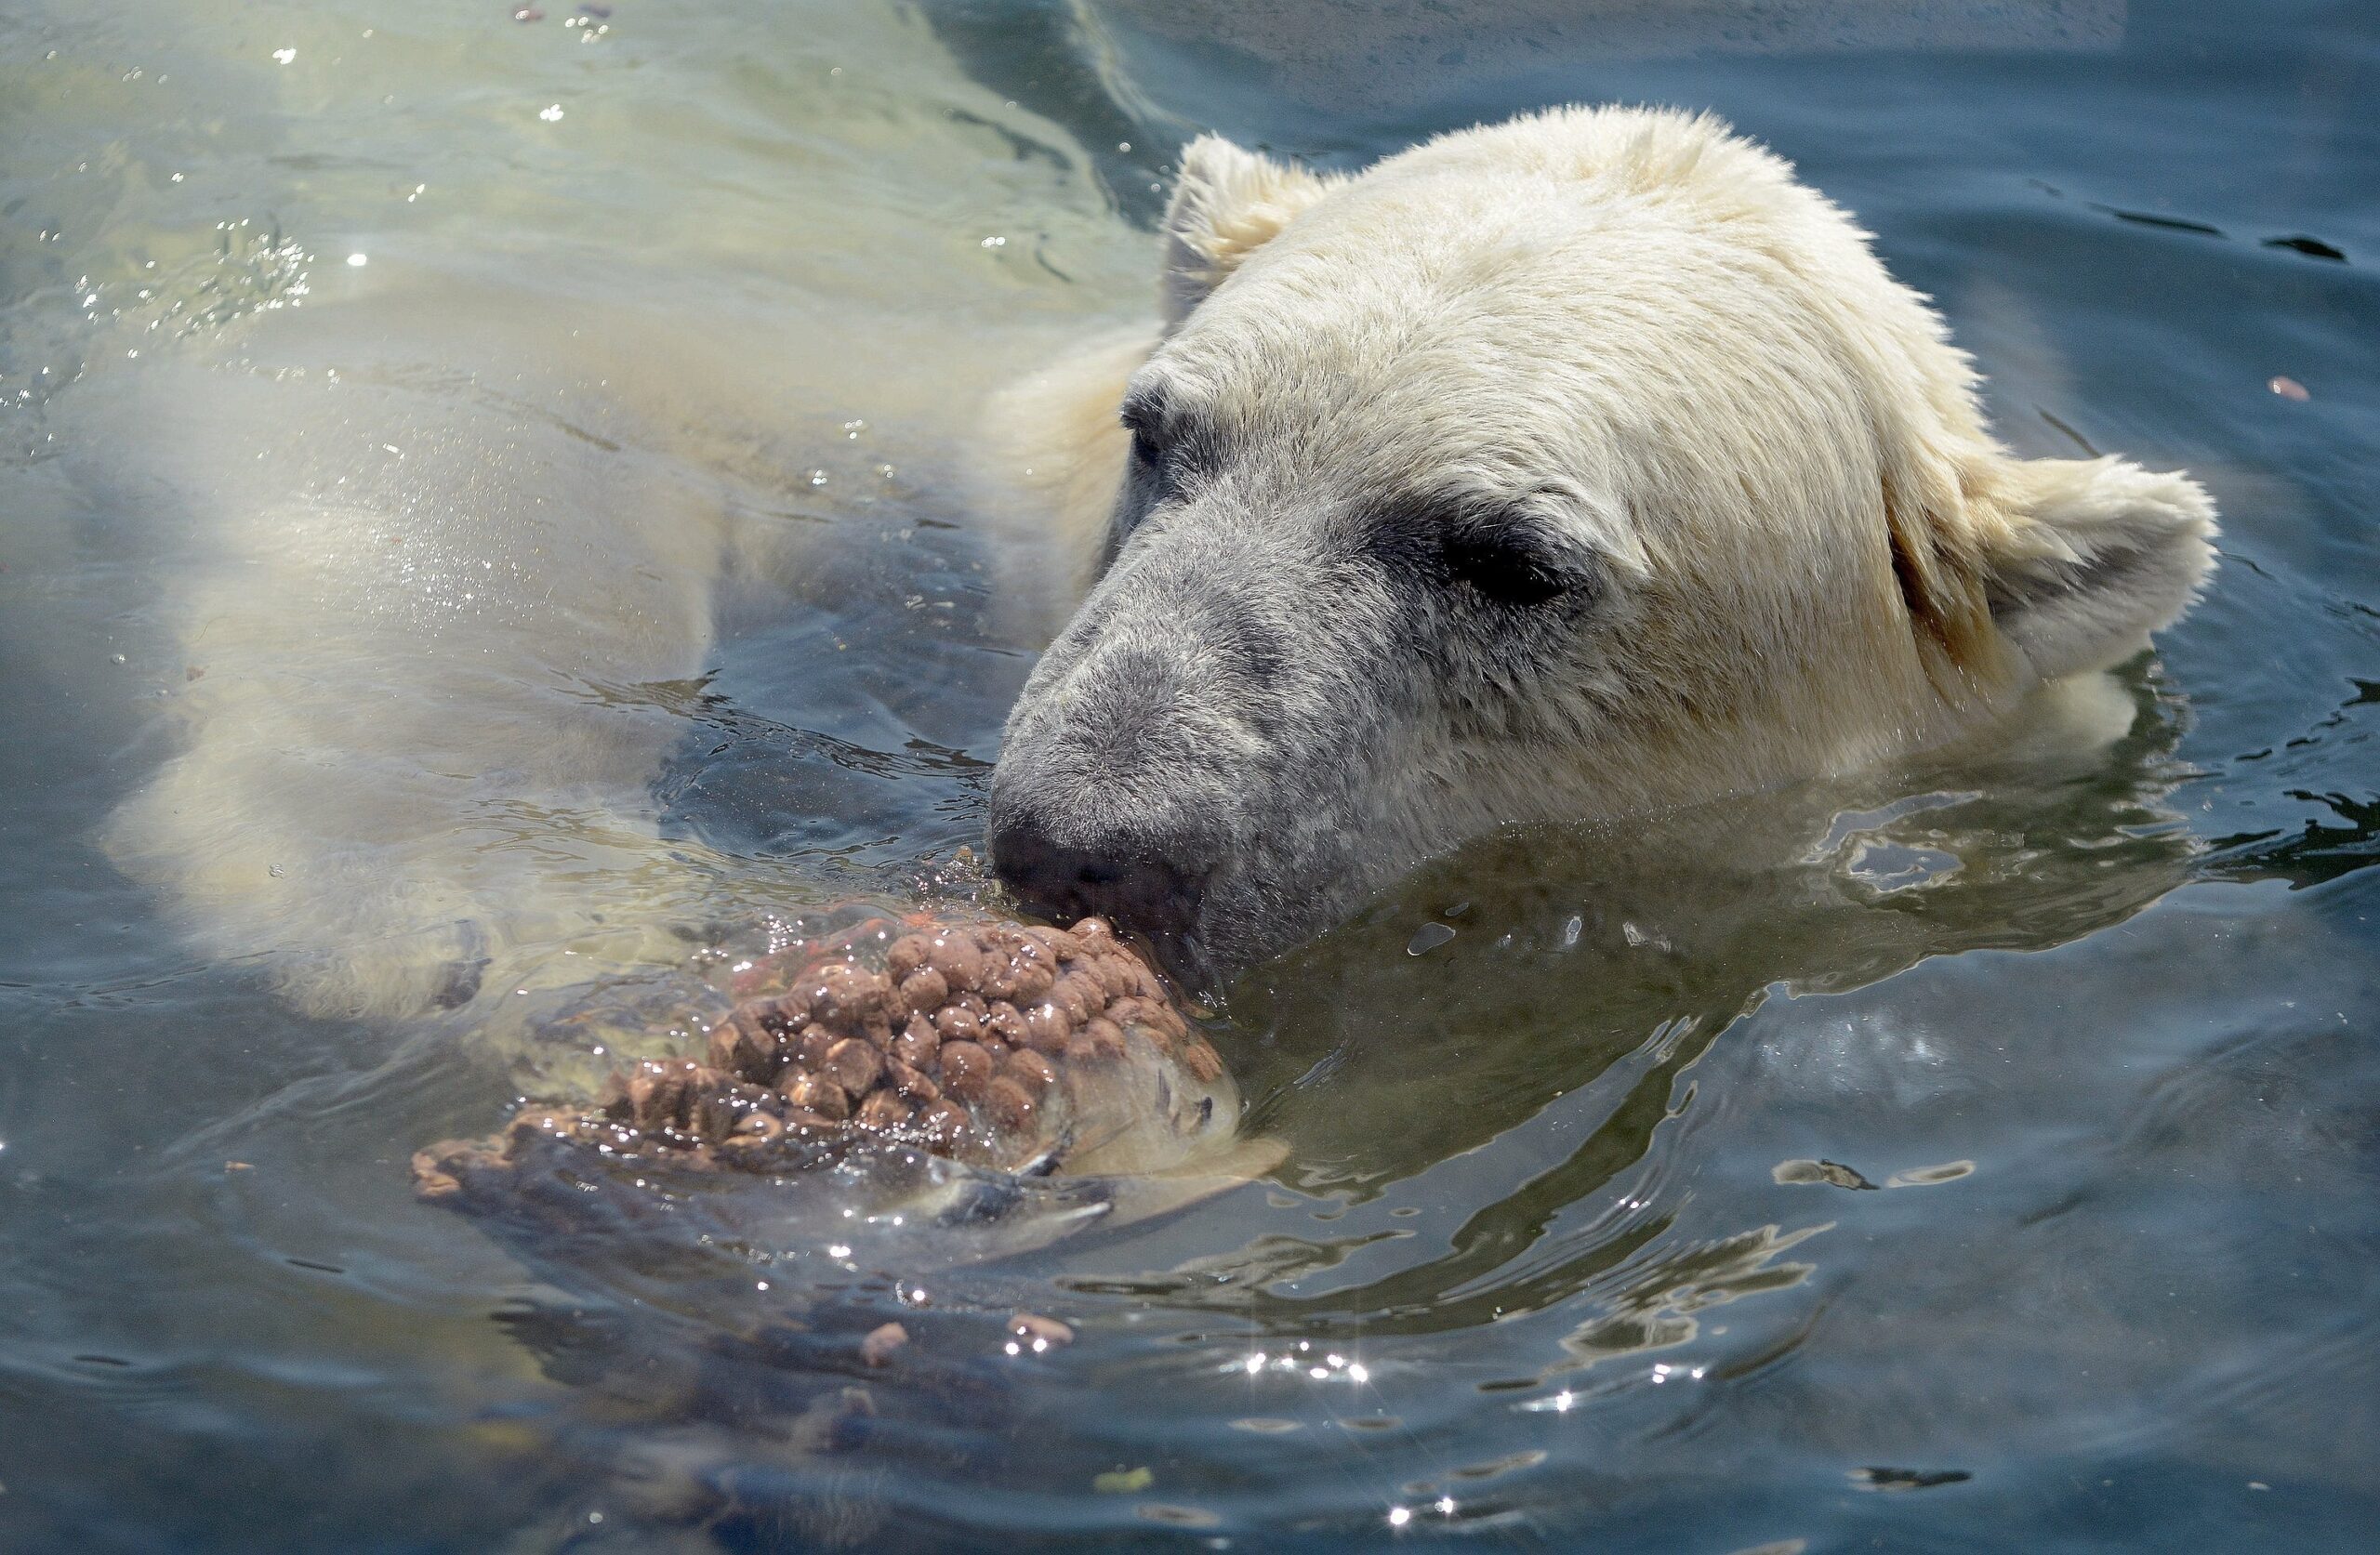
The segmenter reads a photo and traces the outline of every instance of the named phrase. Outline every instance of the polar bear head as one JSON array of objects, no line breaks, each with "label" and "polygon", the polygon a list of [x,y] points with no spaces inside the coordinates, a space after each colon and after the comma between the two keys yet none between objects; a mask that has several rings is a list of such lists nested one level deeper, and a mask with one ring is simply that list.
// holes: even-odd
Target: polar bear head
[{"label": "polar bear head", "polygon": [[1889,278],[1855,225],[1770,155],[1707,118],[1649,111],[1567,110],[1442,137],[1351,177],[1315,176],[1207,138],[1189,146],[1166,221],[1163,333],[1121,390],[1096,579],[1014,708],[992,790],[992,861],[1025,901],[1055,912],[1108,911],[1154,934],[1183,970],[1206,983],[1313,933],[1418,859],[1504,823],[1624,815],[1852,768],[1971,732],[2041,681],[2116,663],[2188,606],[2211,563],[2212,507],[2195,483],[2117,460],[2016,461],[1984,428],[1972,369],[1922,298]]}]

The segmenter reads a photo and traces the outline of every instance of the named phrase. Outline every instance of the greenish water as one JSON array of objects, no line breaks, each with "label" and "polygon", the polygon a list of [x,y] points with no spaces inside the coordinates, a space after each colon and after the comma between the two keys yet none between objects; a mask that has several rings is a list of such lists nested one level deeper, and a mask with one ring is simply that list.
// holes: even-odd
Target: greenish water
[{"label": "greenish water", "polygon": [[[2380,594],[2379,383],[2380,27],[2357,5],[1883,7],[1318,7],[616,4],[516,23],[504,4],[33,4],[0,14],[0,1546],[115,1550],[1501,1547],[1665,1551],[2369,1548],[2380,1522]],[[1150,296],[1152,184],[1196,127],[1349,166],[1447,125],[1574,98],[1708,106],[1775,146],[1859,217],[1982,362],[2003,435],[2030,455],[2098,447],[2200,474],[2224,510],[2223,564],[2206,602],[2109,690],[2134,716],[2112,748],[1925,765],[1595,832],[1499,836],[1437,863],[1233,990],[1215,1034],[1284,1165],[1185,1213],[984,1268],[793,1268],[766,1293],[626,1275],[413,1202],[404,1161],[426,1140],[492,1127],[509,1095],[488,1009],[571,945],[785,896],[890,895],[980,833],[987,767],[1039,628],[1001,534],[961,496],[959,434],[978,396]],[[426,942],[477,916],[494,964],[478,997],[434,1016],[374,1004]],[[1067,1319],[1073,1347],[1008,1357],[1001,1321],[1018,1307]],[[856,1339],[897,1313],[911,1360],[870,1372]]]}]

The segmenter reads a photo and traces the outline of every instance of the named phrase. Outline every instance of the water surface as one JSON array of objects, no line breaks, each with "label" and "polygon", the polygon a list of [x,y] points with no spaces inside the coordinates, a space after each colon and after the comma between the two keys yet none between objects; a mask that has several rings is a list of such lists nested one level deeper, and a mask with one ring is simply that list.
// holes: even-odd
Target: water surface
[{"label": "water surface", "polygon": [[[0,1542],[30,1549],[1104,1548],[1381,1548],[1394,1542],[1657,1551],[2370,1548],[2380,1436],[2380,524],[2376,524],[2380,32],[2359,6],[1474,7],[1456,19],[1385,8],[628,1],[515,22],[505,4],[29,4],[0,19]],[[1485,838],[1234,988],[1215,1034],[1284,1165],[1183,1215],[959,1272],[861,1268],[738,1296],[616,1281],[411,1200],[407,1153],[501,1117],[507,1072],[474,1036],[510,974],[632,922],[698,925],[736,904],[891,892],[979,837],[985,774],[1041,629],[1033,548],[965,500],[961,432],[980,394],[1150,298],[1154,184],[1196,128],[1349,167],[1443,127],[1571,99],[1709,107],[1769,142],[1860,217],[1984,366],[2002,435],[2029,455],[2105,448],[2201,475],[2224,510],[2223,566],[2199,611],[2097,692],[2128,734],[2081,755],[2056,742],[1597,830]],[[487,980],[437,1017],[378,1008],[370,979],[486,906]],[[197,843],[164,860],[126,852],[124,817],[165,805]],[[1072,1322],[1072,1348],[1008,1357],[1001,1321],[1019,1307]],[[856,1338],[894,1314],[914,1333],[911,1363],[870,1373]]]}]

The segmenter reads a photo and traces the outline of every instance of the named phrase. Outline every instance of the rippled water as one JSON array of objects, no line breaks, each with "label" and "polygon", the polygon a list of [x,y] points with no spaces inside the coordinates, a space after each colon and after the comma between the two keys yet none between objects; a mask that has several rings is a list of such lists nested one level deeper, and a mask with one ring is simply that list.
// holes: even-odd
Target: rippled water
[{"label": "rippled water", "polygon": [[[32,0],[0,25],[0,1544],[94,1549],[971,1548],[1039,1542],[1371,1548],[1397,1541],[1647,1550],[2369,1548],[2380,1522],[2380,1113],[2378,860],[2380,332],[2380,33],[2361,6],[1506,7],[715,3],[323,5]],[[891,894],[979,833],[985,773],[1043,619],[1030,546],[964,502],[959,439],[974,400],[1080,330],[1144,308],[1156,182],[1196,126],[1346,166],[1442,126],[1569,98],[1707,105],[1775,145],[1866,222],[1983,362],[2003,435],[2028,454],[2100,446],[2202,474],[2225,511],[2224,564],[2207,602],[2108,688],[2132,732],[2088,757],[2056,743],[1593,832],[1501,836],[1425,868],[1335,933],[1244,979],[1215,1032],[1283,1166],[1189,1212],[982,1268],[855,1270],[759,1291],[616,1277],[412,1200],[403,1163],[425,1140],[492,1127],[509,1095],[485,1012],[561,948],[766,902]],[[443,933],[493,967],[430,1017],[375,1002]],[[1072,1348],[1008,1357],[1001,1320],[1020,1306],[1073,1323]],[[914,1336],[904,1364],[869,1372],[856,1339],[896,1311]]]}]

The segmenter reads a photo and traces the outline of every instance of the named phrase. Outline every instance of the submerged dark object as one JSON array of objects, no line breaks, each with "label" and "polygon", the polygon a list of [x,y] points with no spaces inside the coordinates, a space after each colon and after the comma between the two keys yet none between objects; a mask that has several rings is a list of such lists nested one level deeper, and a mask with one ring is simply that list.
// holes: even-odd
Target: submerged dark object
[{"label": "submerged dark object", "polygon": [[2313,257],[2337,262],[2346,262],[2347,257],[2338,246],[2304,233],[2269,238],[2264,241],[2262,246],[2292,250]]},{"label": "submerged dark object", "polygon": [[[865,1226],[940,1227],[964,1246],[919,1251],[973,1258],[1037,1244],[1084,1219],[1137,1219],[1249,1179],[1278,1160],[1278,1146],[1237,1138],[1238,1098],[1212,1045],[1174,1008],[1151,967],[1098,918],[1065,929],[912,915],[902,926],[882,917],[741,964],[725,995],[697,984],[670,1014],[650,1013],[635,999],[600,999],[551,1024],[601,1034],[664,1023],[704,1040],[704,1057],[649,1057],[611,1071],[592,1100],[531,1101],[494,1139],[443,1141],[415,1153],[412,1171],[422,1196],[509,1219],[620,1226],[671,1210],[766,1253],[790,1252],[827,1224],[845,1244]],[[600,1210],[583,1190],[614,1189]]]}]

